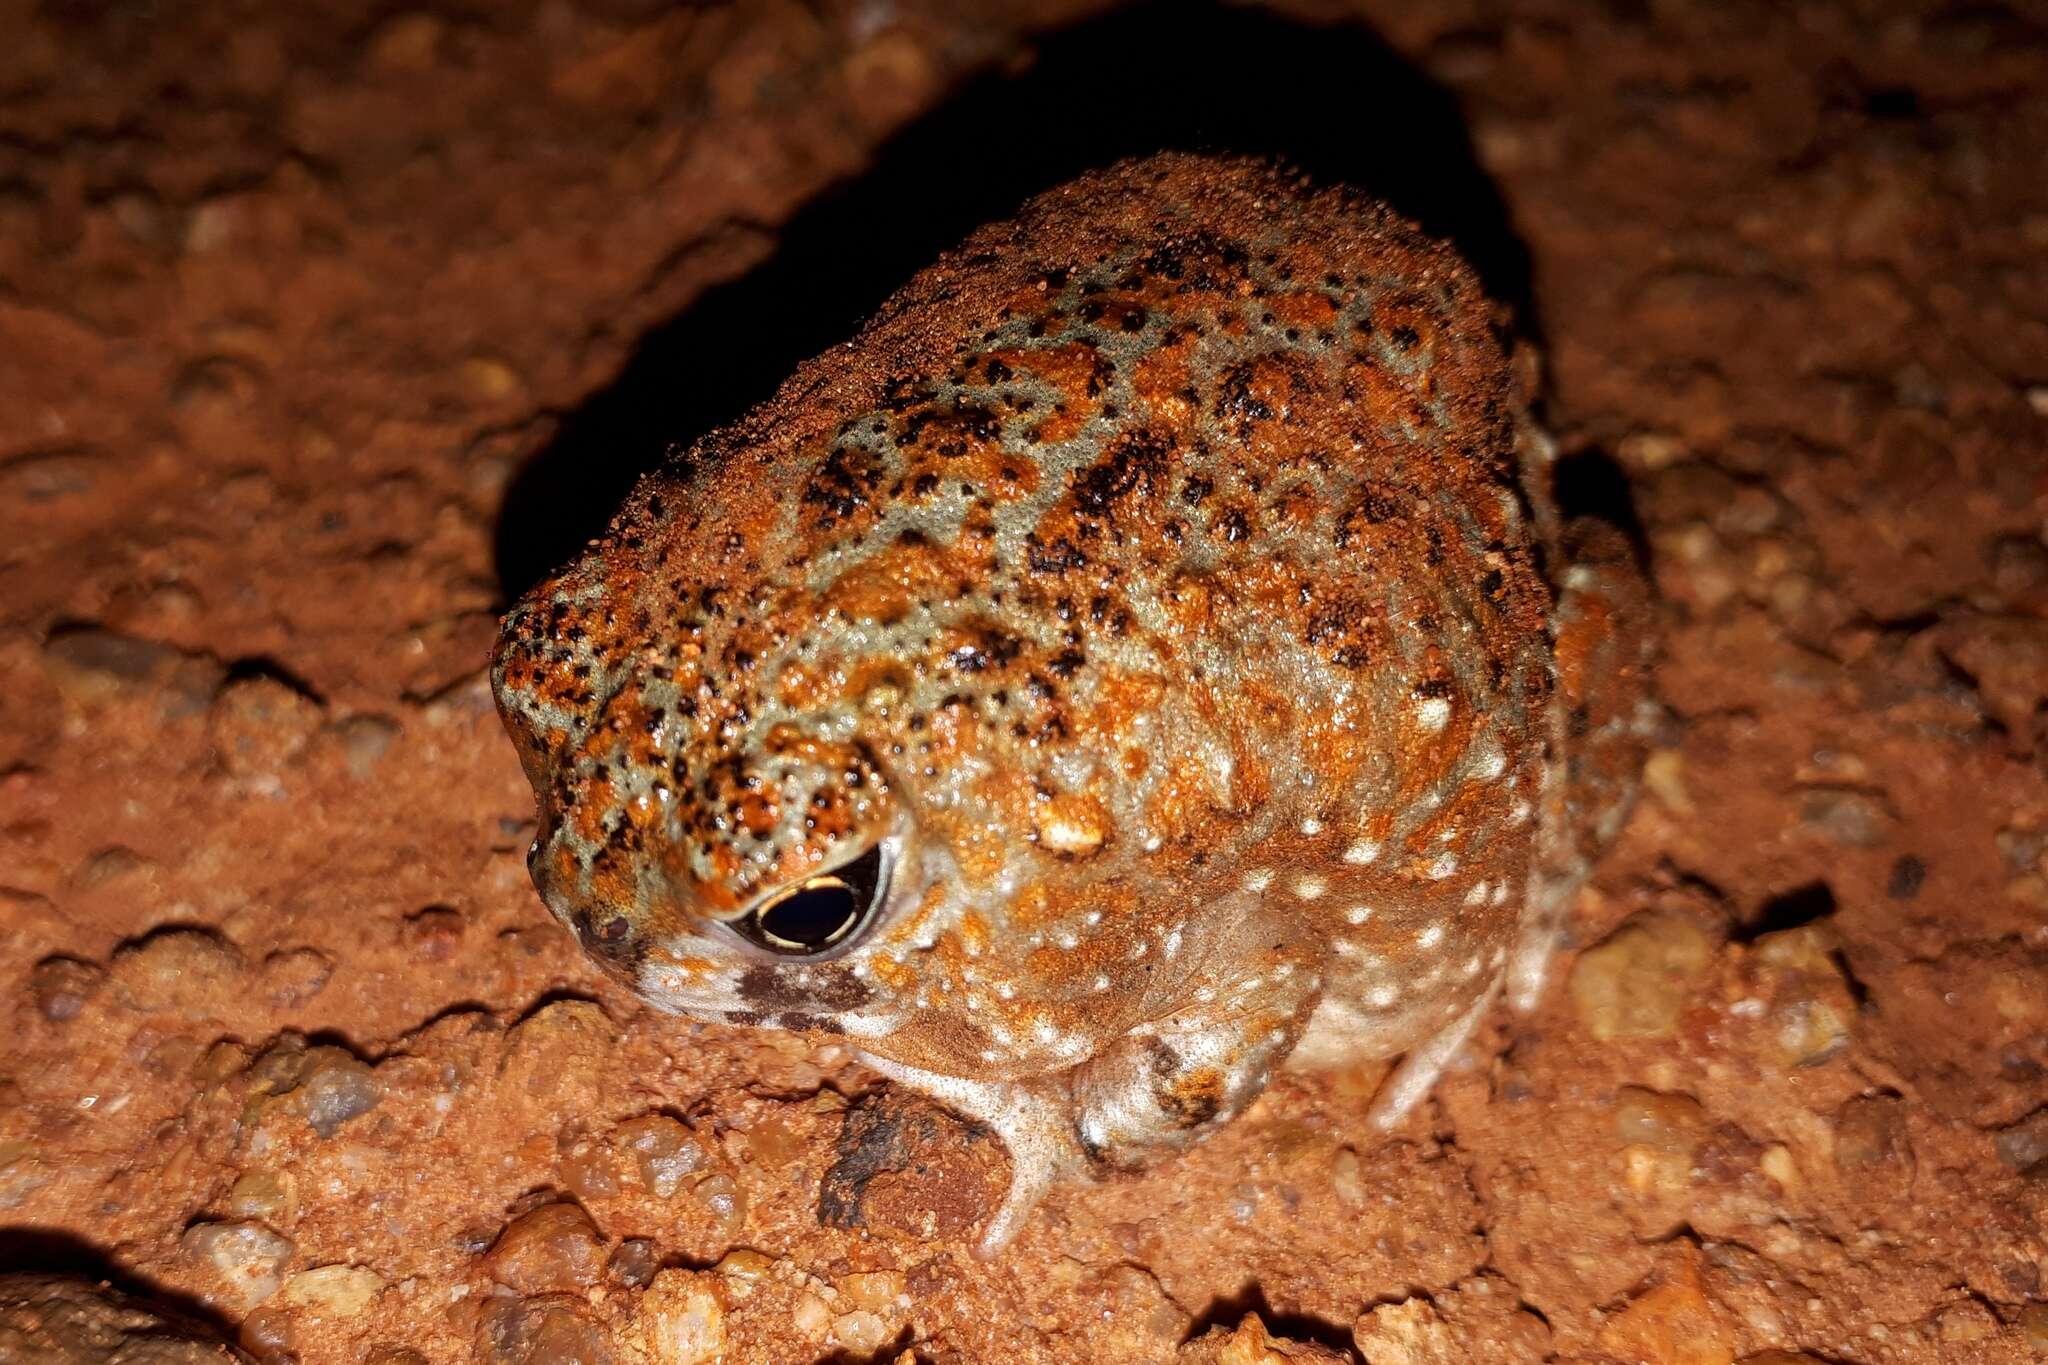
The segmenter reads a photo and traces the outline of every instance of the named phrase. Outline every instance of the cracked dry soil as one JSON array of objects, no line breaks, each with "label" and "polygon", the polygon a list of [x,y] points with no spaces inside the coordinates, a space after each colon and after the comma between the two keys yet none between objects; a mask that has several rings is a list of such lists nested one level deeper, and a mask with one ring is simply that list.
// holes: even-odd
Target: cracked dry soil
[{"label": "cracked dry soil", "polygon": [[[1281,0],[1269,5],[585,0],[406,10],[387,5],[158,7],[113,1],[0,7],[0,776],[0,1270],[85,1277],[0,1282],[0,1359],[223,1359],[325,1362],[1310,1361],[1922,1362],[2048,1359],[2048,544],[2048,13],[2037,4]],[[1548,419],[1610,504],[1625,481],[1661,591],[1671,729],[1622,844],[1577,906],[1561,980],[1534,1017],[1495,1019],[1428,1105],[1389,1141],[1362,1121],[1373,1077],[1283,1081],[1224,1134],[1142,1177],[1056,1193],[999,1262],[965,1254],[1008,1176],[1000,1143],[864,1074],[835,1047],[654,1017],[601,979],[546,917],[523,872],[531,804],[481,674],[500,606],[599,525],[638,467],[758,398],[943,246],[1073,170],[1171,144],[1279,153],[1382,194],[1464,248],[1548,358]]]}]

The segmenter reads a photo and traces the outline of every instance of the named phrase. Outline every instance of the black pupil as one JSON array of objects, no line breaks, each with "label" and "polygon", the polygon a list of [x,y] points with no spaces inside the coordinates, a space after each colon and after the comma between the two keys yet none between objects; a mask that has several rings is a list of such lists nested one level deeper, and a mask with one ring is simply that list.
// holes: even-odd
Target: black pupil
[{"label": "black pupil", "polygon": [[807,887],[781,899],[759,915],[762,927],[775,938],[810,948],[820,947],[832,941],[859,911],[850,887],[836,881]]},{"label": "black pupil", "polygon": [[813,878],[741,919],[737,926],[745,936],[770,950],[787,954],[814,953],[847,937],[879,900],[884,872],[882,848],[878,844],[848,864]]}]

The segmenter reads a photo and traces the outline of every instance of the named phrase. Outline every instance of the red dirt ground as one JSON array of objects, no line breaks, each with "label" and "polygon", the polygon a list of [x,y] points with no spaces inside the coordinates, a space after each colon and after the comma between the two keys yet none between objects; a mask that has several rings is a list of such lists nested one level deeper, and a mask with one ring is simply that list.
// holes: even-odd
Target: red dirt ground
[{"label": "red dirt ground", "polygon": [[[907,0],[511,3],[438,9],[4,0],[0,65],[0,921],[0,1268],[97,1276],[195,1311],[260,1358],[327,1362],[1066,1361],[2014,1361],[2048,1350],[2048,10],[2038,5],[1288,1],[1259,10]],[[1404,178],[1410,211],[1464,243],[1547,355],[1549,420],[1566,445],[1625,473],[1662,594],[1672,726],[1630,830],[1576,911],[1574,961],[1535,1017],[1497,1018],[1429,1106],[1390,1142],[1362,1122],[1369,1082],[1284,1082],[1216,1140],[1137,1179],[1055,1193],[1008,1256],[982,1265],[965,1251],[1007,1179],[1000,1146],[882,1087],[832,1046],[658,1018],[603,981],[545,915],[522,868],[531,804],[481,671],[505,596],[589,532],[651,440],[696,436],[726,401],[832,341],[922,261],[924,232],[1006,212],[1054,168],[1208,134],[1172,121],[1210,101],[1238,109],[1266,151]]]}]

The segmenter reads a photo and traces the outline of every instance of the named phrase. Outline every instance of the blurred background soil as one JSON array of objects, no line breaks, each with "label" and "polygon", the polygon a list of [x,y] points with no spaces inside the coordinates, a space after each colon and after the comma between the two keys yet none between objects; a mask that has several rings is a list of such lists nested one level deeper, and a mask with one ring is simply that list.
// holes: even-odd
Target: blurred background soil
[{"label": "blurred background soil", "polygon": [[[2039,4],[1283,0],[1262,6],[929,0],[154,5],[138,0],[0,0],[0,1269],[108,1279],[133,1300],[54,1280],[0,1282],[0,1358],[111,1361],[136,1340],[226,1336],[259,1358],[327,1362],[1308,1361],[1920,1362],[2048,1359],[2048,173],[2048,11]],[[1548,360],[1548,410],[1589,504],[1633,507],[1662,592],[1672,727],[1623,844],[1578,906],[1565,974],[1536,1016],[1496,1019],[1430,1104],[1390,1141],[1361,1120],[1373,1077],[1282,1081],[1228,1132],[1140,1178],[1055,1193],[1001,1261],[965,1250],[1008,1178],[1000,1143],[881,1086],[833,1047],[656,1017],[604,982],[546,917],[522,868],[532,806],[481,671],[500,608],[599,526],[638,470],[755,401],[959,235],[1081,168],[1165,146],[1272,152],[1379,193],[1464,249]]]}]

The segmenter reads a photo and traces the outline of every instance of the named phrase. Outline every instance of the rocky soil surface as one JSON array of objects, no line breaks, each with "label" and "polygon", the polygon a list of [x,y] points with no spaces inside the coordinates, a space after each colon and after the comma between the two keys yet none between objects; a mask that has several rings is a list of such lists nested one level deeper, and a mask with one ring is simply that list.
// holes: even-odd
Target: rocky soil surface
[{"label": "rocky soil surface", "polygon": [[[2048,10],[2037,4],[1284,0],[1264,7],[923,0],[556,0],[435,8],[0,0],[0,827],[0,1269],[79,1278],[0,1280],[0,1356],[42,1362],[230,1359],[342,1362],[1306,1362],[1964,1362],[2048,1359]],[[658,1018],[603,981],[543,912],[521,865],[532,808],[481,671],[504,602],[598,527],[637,469],[753,401],[965,229],[1084,166],[1168,145],[1275,152],[1377,191],[1463,245],[1548,359],[1548,410],[1592,503],[1632,502],[1663,598],[1671,727],[1624,842],[1575,911],[1575,951],[1538,1014],[1495,1019],[1430,1104],[1389,1141],[1362,1119],[1374,1076],[1284,1080],[1229,1131],[1144,1176],[1054,1193],[1007,1257],[984,1265],[966,1250],[1008,1180],[1000,1143],[864,1073],[836,1046]]]}]

